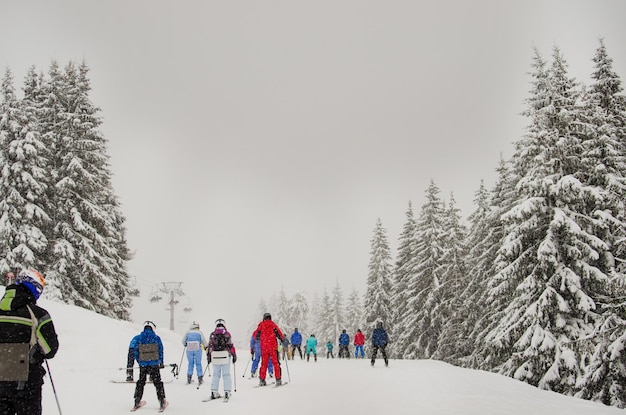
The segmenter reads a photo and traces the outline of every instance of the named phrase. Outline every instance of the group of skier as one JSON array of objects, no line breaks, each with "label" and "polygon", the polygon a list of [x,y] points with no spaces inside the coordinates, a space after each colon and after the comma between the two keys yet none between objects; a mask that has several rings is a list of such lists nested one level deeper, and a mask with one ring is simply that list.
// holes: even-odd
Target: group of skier
[{"label": "group of skier", "polygon": [[[183,337],[182,341],[188,361],[187,384],[191,383],[195,371],[199,385],[203,383],[204,373],[202,366],[202,352],[206,350],[207,362],[213,364],[213,373],[210,399],[216,399],[221,397],[218,391],[220,380],[223,380],[224,397],[225,401],[230,398],[232,386],[232,378],[230,370],[231,362],[235,363],[237,359],[236,351],[232,341],[231,335],[226,328],[224,319],[218,319],[214,330],[207,341],[198,323],[194,322]],[[156,325],[150,321],[146,321],[142,332],[130,341],[127,365],[127,382],[133,382],[133,365],[136,360],[139,366],[139,378],[136,383],[133,410],[137,410],[146,403],[142,399],[145,385],[148,375],[154,385],[160,405],[160,411],[164,411],[168,404],[160,374],[160,369],[164,368],[163,353],[163,345],[159,336],[155,333]]]},{"label": "group of skier", "polygon": [[[382,322],[378,322],[372,334],[372,354],[371,365],[374,365],[378,350],[380,350],[387,367],[388,359],[386,352],[386,346],[388,342],[388,336],[382,325]],[[350,357],[349,347],[350,343],[350,337],[345,329],[343,329],[338,339],[339,349],[338,357],[349,359]],[[365,341],[365,334],[359,328],[354,336],[353,343],[355,348],[354,353],[354,358],[365,358],[365,353],[364,349]],[[302,360],[303,354],[301,349],[302,341],[302,336],[296,327],[291,337],[291,358],[295,357],[295,353],[297,350]],[[308,362],[312,353],[316,362],[317,360],[317,354],[316,350],[317,344],[317,340],[313,334],[307,340],[305,344],[305,353]],[[334,344],[329,339],[326,344],[326,358],[334,358]]]},{"label": "group of skier", "polygon": [[[231,362],[235,364],[237,356],[230,332],[226,329],[224,319],[217,319],[215,328],[207,340],[201,331],[198,323],[193,322],[182,340],[188,362],[187,373],[187,384],[192,383],[194,371],[199,385],[204,381],[204,370],[208,369],[208,364],[213,364],[213,373],[209,400],[220,398],[219,388],[221,379],[223,382],[224,398],[227,402],[231,395],[232,387]],[[304,354],[301,347],[303,342],[301,334],[296,327],[289,340],[273,321],[270,313],[265,313],[262,320],[252,334],[250,339],[251,367],[250,372],[252,378],[256,377],[258,369],[259,386],[267,386],[267,375],[274,378],[275,387],[283,384],[280,360],[280,349],[285,352],[286,343],[292,342],[288,354],[282,358],[293,357],[297,350],[302,360],[305,355],[308,363],[311,356],[317,362],[317,339],[313,333],[306,341]],[[148,376],[154,385],[162,412],[168,405],[163,384],[160,374],[160,369],[164,368],[162,341],[155,331],[156,325],[150,321],[146,321],[142,332],[130,341],[127,365],[127,381],[133,382],[133,365],[136,360],[139,366],[139,378],[136,383],[133,410],[138,409],[146,403],[141,399]],[[386,367],[389,361],[385,350],[389,337],[379,321],[372,335],[372,354],[371,365],[374,365],[378,350],[381,351]],[[359,328],[354,337],[355,357],[365,358],[364,349],[365,337]],[[343,329],[339,339],[340,350],[339,357],[349,358],[349,336]],[[202,365],[202,353],[206,350],[207,368],[203,370]],[[332,341],[327,343],[327,358],[332,355]]]},{"label": "group of skier", "polygon": [[[0,374],[0,414],[41,414],[41,388],[45,371],[42,366],[45,360],[54,357],[59,345],[54,326],[48,312],[35,304],[45,285],[44,275],[33,269],[19,271],[17,278],[13,275],[0,302],[0,356],[3,365]],[[232,387],[231,364],[237,361],[236,351],[223,319],[217,319],[215,328],[207,341],[196,322],[192,323],[182,341],[188,359],[187,384],[191,383],[195,371],[199,385],[203,383],[202,354],[206,349],[208,364],[213,363],[213,372],[210,400],[221,397],[218,391],[220,380],[223,380],[224,400],[230,399]],[[156,334],[156,323],[145,320],[142,332],[132,338],[128,350],[126,382],[134,382],[133,367],[136,360],[139,366],[139,376],[135,386],[133,411],[146,404],[142,399],[147,378],[154,384],[161,413],[168,405],[160,370],[165,367],[162,339]],[[255,377],[258,368],[259,386],[267,385],[266,375],[274,376],[276,386],[283,384],[279,352],[279,344],[284,354],[289,341],[278,326],[273,322],[270,313],[265,313],[262,320],[252,334],[250,341],[251,361],[251,377]],[[377,352],[381,350],[386,366],[388,361],[385,349],[388,339],[380,321],[372,335],[373,352],[370,364],[374,365]],[[317,340],[312,333],[305,343],[305,354],[308,362],[311,355],[317,362]],[[302,359],[302,337],[296,328],[291,337],[291,353],[298,351]],[[365,357],[362,349],[365,339],[359,329],[355,337],[355,356]],[[344,329],[340,338],[340,346],[344,346],[347,335]],[[30,355],[30,359],[23,359],[24,355]],[[332,353],[331,343],[328,349]],[[27,364],[20,364],[26,360]]]}]

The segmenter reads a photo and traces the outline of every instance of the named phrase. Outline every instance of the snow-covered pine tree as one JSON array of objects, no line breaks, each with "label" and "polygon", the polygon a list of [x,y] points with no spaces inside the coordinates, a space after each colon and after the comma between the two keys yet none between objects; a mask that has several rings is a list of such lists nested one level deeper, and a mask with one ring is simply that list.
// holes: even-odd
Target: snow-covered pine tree
[{"label": "snow-covered pine tree", "polygon": [[612,274],[607,271],[610,296],[595,298],[601,312],[595,334],[582,344],[588,346],[589,354],[582,357],[589,362],[577,385],[579,397],[595,400],[622,408],[626,407],[626,374],[624,370],[626,363],[626,334],[624,276],[626,261],[624,255],[626,239],[625,209],[626,195],[626,147],[626,107],[620,78],[614,71],[602,39],[593,60],[596,64],[592,77],[594,81],[586,91],[583,101],[583,112],[580,132],[584,139],[581,158],[586,175],[582,178],[592,187],[596,187],[599,197],[593,200],[594,204],[589,206],[592,215],[597,221],[593,225],[598,235],[608,246],[610,252],[603,252],[597,259],[598,263],[605,263],[604,268],[613,268]]},{"label": "snow-covered pine tree", "polygon": [[318,319],[315,330],[318,332],[318,340],[322,338],[326,341],[331,340],[336,347],[340,330],[340,329],[334,320],[334,309],[331,297],[326,288],[324,288],[319,305],[319,313],[316,313]]},{"label": "snow-covered pine tree", "polygon": [[[406,213],[406,221],[403,227],[403,230],[398,239],[398,249],[394,269],[392,276],[393,281],[390,300],[392,317],[388,328],[390,333],[400,333],[401,321],[408,311],[408,286],[413,274],[413,269],[410,267],[415,263],[411,260],[416,254],[416,241],[415,236],[416,224],[412,204],[409,200],[408,207]],[[406,349],[407,345],[400,343],[400,339],[396,339],[396,341],[390,344],[387,350],[388,355],[393,358],[403,358],[402,351]]]},{"label": "snow-covered pine tree", "polygon": [[[325,332],[325,326],[320,319],[322,314],[322,304],[320,295],[318,292],[314,292],[310,301],[310,305],[309,309],[307,313],[305,325],[314,333],[320,342],[323,337]],[[289,328],[290,334],[294,327]]]},{"label": "snow-covered pine tree", "polygon": [[497,352],[510,356],[499,368],[500,372],[542,388],[570,394],[582,369],[578,351],[578,341],[592,333],[598,317],[596,299],[607,294],[608,273],[612,272],[600,259],[608,252],[608,247],[593,230],[594,217],[589,216],[588,205],[597,195],[597,190],[580,181],[582,166],[580,162],[581,142],[573,127],[579,117],[576,104],[578,94],[574,80],[568,77],[566,62],[555,47],[550,71],[535,71],[535,88],[527,113],[531,121],[526,137],[517,148],[513,163],[522,178],[517,184],[520,196],[512,208],[504,214],[505,238],[497,257],[498,272],[491,281],[492,294],[513,295],[512,300],[499,316],[497,324],[486,339]]},{"label": "snow-covered pine tree", "polygon": [[284,328],[290,331],[297,327],[304,333],[309,332],[309,304],[307,299],[302,292],[298,292],[294,294],[291,300],[291,309],[289,325]]},{"label": "snow-covered pine tree", "polygon": [[282,286],[276,298],[275,306],[275,311],[272,315],[272,320],[280,327],[289,327],[291,324],[291,316],[290,316],[292,305],[291,301],[288,298],[284,290]]},{"label": "snow-covered pine tree", "polygon": [[12,71],[7,68],[2,83],[2,101],[0,108],[0,271],[3,275],[9,271],[32,267],[45,272],[45,253],[48,243],[45,232],[50,222],[50,218],[46,210],[47,168],[44,152],[44,145],[40,138],[38,124],[36,103],[29,99],[19,100],[15,93]]},{"label": "snow-covered pine tree", "polygon": [[491,329],[490,324],[497,320],[491,319],[508,304],[510,297],[504,295],[496,297],[490,296],[487,287],[489,277],[495,274],[494,265],[498,250],[501,246],[504,228],[501,218],[501,212],[508,210],[508,206],[516,199],[514,186],[516,181],[512,174],[509,163],[501,158],[497,170],[498,178],[492,191],[488,192],[482,185],[476,194],[475,202],[476,210],[469,216],[470,228],[468,234],[468,272],[470,279],[467,286],[461,294],[467,318],[463,324],[464,342],[470,354],[462,360],[462,364],[469,367],[481,369],[487,369],[498,365],[503,362],[493,363],[494,356],[487,353],[484,341],[486,335]]},{"label": "snow-covered pine tree", "polygon": [[332,291],[331,298],[331,324],[336,327],[337,327],[339,332],[344,329],[349,330],[346,326],[346,317],[345,304],[343,290],[341,286],[337,280]]},{"label": "snow-covered pine tree", "polygon": [[89,99],[90,85],[87,77],[88,69],[84,62],[79,68],[71,61],[62,72],[55,61],[51,63],[48,82],[44,84],[41,96],[45,98],[43,106],[42,132],[49,150],[52,163],[51,177],[54,190],[49,192],[50,203],[54,210],[54,227],[50,236],[49,266],[48,272],[61,300],[116,318],[129,319],[130,298],[126,262],[129,258],[125,237],[124,218],[111,185],[111,174],[106,151],[106,141],[98,129],[102,122],[98,115],[99,110]]},{"label": "snow-covered pine tree", "polygon": [[463,324],[467,317],[461,297],[462,290],[470,283],[471,279],[467,272],[467,256],[468,250],[466,245],[467,229],[462,222],[460,209],[457,208],[453,193],[451,194],[448,207],[444,212],[443,228],[444,232],[444,249],[441,260],[442,278],[436,293],[438,302],[433,310],[433,325],[441,328],[437,343],[437,348],[432,357],[454,364],[459,364],[460,358],[466,353],[461,346]]},{"label": "snow-covered pine tree", "polygon": [[426,191],[426,200],[422,207],[417,221],[415,234],[416,244],[415,254],[406,268],[412,270],[410,279],[407,286],[407,297],[408,301],[406,313],[400,319],[400,327],[395,328],[398,345],[397,352],[407,359],[430,358],[436,349],[440,328],[432,325],[432,311],[438,302],[435,293],[440,284],[440,279],[442,275],[441,264],[444,249],[442,245],[444,234],[444,208],[443,203],[439,196],[440,190],[432,179]]},{"label": "snow-covered pine tree", "polygon": [[[363,301],[365,313],[365,327],[373,328],[376,322],[381,321],[387,327],[392,320],[392,315],[390,302],[392,285],[392,263],[390,250],[386,230],[383,226],[380,218],[378,217],[374,230],[372,239],[370,245],[370,257],[366,290]],[[389,336],[392,337],[392,332],[388,332]]]},{"label": "snow-covered pine tree", "polygon": [[356,329],[361,329],[364,334],[367,332],[363,324],[364,320],[364,316],[363,307],[360,294],[356,288],[353,288],[348,296],[346,308],[345,318],[347,330],[353,334],[356,333]]}]

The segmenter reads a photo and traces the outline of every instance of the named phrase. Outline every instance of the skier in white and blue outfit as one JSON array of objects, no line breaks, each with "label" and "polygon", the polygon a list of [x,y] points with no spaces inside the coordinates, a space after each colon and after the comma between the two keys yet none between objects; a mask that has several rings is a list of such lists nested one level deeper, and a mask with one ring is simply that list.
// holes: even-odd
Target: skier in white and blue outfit
[{"label": "skier in white and blue outfit", "polygon": [[234,366],[237,360],[236,351],[230,334],[227,330],[223,319],[216,320],[216,329],[210,334],[207,357],[209,363],[213,363],[214,370],[211,387],[211,395],[210,399],[216,399],[220,397],[218,390],[220,379],[223,378],[224,397],[227,401],[230,397],[232,382],[230,368],[231,359]]},{"label": "skier in white and blue outfit", "polygon": [[[258,367],[261,360],[261,350],[260,341],[256,339],[253,335],[250,340],[250,350],[252,357],[251,376],[252,378],[256,377],[256,371]],[[273,364],[271,360],[269,361],[268,370],[269,376],[272,377],[274,372],[273,368]]]},{"label": "skier in white and blue outfit", "polygon": [[188,362],[187,379],[187,383],[190,384],[192,379],[194,367],[195,367],[199,385],[203,383],[203,372],[202,365],[203,347],[205,350],[208,345],[204,335],[200,330],[199,323],[193,322],[188,331],[183,338],[182,342],[186,349],[186,353]]}]

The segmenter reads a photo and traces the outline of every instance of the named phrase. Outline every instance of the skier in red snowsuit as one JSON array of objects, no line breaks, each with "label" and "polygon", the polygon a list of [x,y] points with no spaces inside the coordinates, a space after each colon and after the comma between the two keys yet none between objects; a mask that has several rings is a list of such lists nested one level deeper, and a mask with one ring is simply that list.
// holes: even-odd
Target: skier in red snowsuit
[{"label": "skier in red snowsuit", "polygon": [[259,372],[260,386],[266,385],[266,375],[270,359],[271,359],[273,364],[276,383],[277,386],[282,384],[281,377],[281,370],[278,353],[278,346],[277,339],[284,342],[284,335],[280,329],[271,319],[270,313],[265,313],[262,320],[253,334],[253,338],[260,340],[261,356],[261,366]]}]

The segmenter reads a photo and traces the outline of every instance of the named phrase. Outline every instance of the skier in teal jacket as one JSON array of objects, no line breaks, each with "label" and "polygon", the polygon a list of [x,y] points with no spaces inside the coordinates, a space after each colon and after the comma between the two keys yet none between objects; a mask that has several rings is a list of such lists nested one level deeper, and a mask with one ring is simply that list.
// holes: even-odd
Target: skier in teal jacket
[{"label": "skier in teal jacket", "polygon": [[306,354],[307,362],[309,361],[311,352],[313,354],[315,362],[317,361],[317,354],[316,350],[317,344],[317,339],[316,339],[314,334],[310,334],[312,335],[307,339],[306,344]]}]

